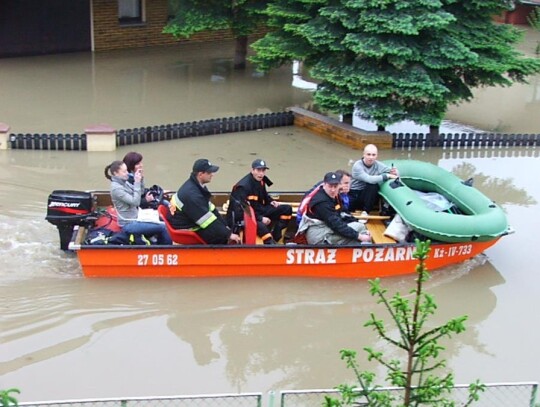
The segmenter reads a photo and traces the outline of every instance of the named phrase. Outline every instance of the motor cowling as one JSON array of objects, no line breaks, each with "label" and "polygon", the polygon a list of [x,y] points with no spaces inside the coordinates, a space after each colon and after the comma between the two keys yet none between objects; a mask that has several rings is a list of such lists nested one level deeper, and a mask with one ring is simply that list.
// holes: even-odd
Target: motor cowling
[{"label": "motor cowling", "polygon": [[90,192],[67,190],[55,190],[49,195],[48,199],[46,220],[57,227],[60,235],[60,248],[63,250],[68,250],[68,246],[72,236],[75,225],[87,225],[95,220],[94,211],[94,200]]}]

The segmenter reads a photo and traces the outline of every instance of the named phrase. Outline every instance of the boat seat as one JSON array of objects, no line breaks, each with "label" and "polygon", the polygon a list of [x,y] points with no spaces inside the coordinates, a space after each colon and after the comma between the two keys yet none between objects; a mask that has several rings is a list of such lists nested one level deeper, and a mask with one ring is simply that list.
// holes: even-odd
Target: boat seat
[{"label": "boat seat", "polygon": [[243,233],[242,240],[244,244],[257,244],[257,240],[261,240],[257,236],[257,223],[254,211],[251,206],[247,206],[244,210],[244,228]]},{"label": "boat seat", "polygon": [[177,244],[188,245],[202,245],[207,244],[196,232],[189,230],[176,229],[172,227],[167,218],[168,207],[165,205],[158,205],[158,211],[165,225],[173,243]]},{"label": "boat seat", "polygon": [[[254,211],[251,206],[247,205],[244,209],[244,225],[239,233],[241,237],[243,244],[262,244],[262,240],[257,236],[257,223]],[[226,216],[227,208],[228,210],[229,200],[227,200],[224,204],[222,208],[219,212],[222,216]]]},{"label": "boat seat", "polygon": [[383,234],[385,233],[386,227],[382,220],[370,220],[365,224],[371,235],[373,243],[377,244],[390,243],[396,243],[395,240]]}]

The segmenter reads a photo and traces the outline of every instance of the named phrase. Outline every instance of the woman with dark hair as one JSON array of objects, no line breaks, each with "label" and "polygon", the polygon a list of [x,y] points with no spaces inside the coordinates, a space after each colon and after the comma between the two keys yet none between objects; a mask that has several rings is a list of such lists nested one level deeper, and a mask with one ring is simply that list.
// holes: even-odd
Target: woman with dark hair
[{"label": "woman with dark hair", "polygon": [[132,184],[134,183],[134,177],[136,172],[138,171],[142,174],[141,183],[141,208],[147,208],[151,207],[156,210],[159,202],[156,202],[158,191],[152,189],[160,188],[157,185],[151,189],[145,189],[144,182],[144,167],[142,162],[143,158],[142,154],[135,152],[129,152],[124,156],[123,161],[126,165],[128,173],[128,182]]},{"label": "woman with dark hair", "polygon": [[124,156],[123,161],[126,165],[129,174],[130,173],[132,177],[136,170],[141,169],[142,171],[143,167],[142,162],[143,158],[142,154],[141,154],[137,152],[129,152]]},{"label": "woman with dark hair", "polygon": [[138,208],[141,202],[142,170],[136,170],[133,176],[133,183],[128,182],[129,175],[126,164],[122,161],[114,161],[104,169],[105,177],[111,181],[110,192],[111,190],[111,198],[118,215],[118,223],[122,230],[130,234],[134,234],[148,236],[156,235],[158,244],[171,244],[171,239],[163,223],[143,222],[137,220],[138,214]]}]

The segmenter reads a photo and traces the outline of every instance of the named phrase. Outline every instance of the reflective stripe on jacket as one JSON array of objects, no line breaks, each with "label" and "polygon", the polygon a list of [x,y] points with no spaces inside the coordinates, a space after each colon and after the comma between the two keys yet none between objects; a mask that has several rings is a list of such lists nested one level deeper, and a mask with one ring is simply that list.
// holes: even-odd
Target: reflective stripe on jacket
[{"label": "reflective stripe on jacket", "polygon": [[217,210],[215,206],[210,200],[212,195],[207,188],[200,185],[193,173],[189,179],[185,182],[171,199],[171,213],[174,213],[168,219],[171,225],[177,229],[187,229],[195,231],[203,230],[226,241],[232,232],[227,227],[223,219]]}]

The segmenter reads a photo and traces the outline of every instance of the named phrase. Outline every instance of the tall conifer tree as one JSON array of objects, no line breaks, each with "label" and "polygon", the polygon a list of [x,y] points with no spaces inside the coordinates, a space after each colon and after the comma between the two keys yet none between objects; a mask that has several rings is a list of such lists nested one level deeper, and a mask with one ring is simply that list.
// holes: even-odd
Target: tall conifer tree
[{"label": "tall conifer tree", "polygon": [[505,0],[275,0],[266,10],[271,25],[277,29],[252,45],[258,54],[252,59],[264,70],[295,60],[303,61],[319,84],[314,97],[317,104],[323,109],[347,115],[354,109],[361,118],[373,121],[381,128],[402,120],[411,120],[424,125],[439,126],[449,104],[469,100],[472,96],[471,88],[482,86],[508,85],[515,81],[524,81],[528,75],[540,71],[540,61],[524,57],[512,47],[521,38],[515,27],[493,23],[492,16],[501,12],[506,5]]}]

